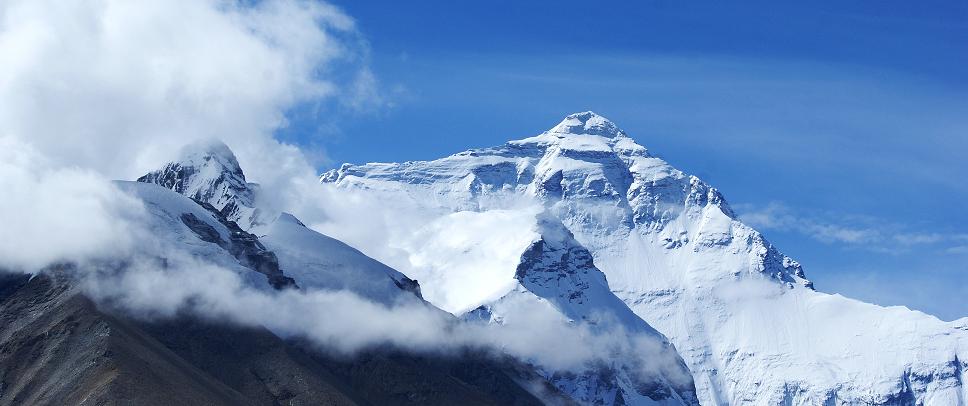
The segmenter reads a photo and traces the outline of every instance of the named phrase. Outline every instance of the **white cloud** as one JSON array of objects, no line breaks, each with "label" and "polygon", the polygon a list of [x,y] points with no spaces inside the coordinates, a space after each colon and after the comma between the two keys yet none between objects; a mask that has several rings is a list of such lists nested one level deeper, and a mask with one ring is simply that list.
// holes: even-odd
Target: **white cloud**
[{"label": "white cloud", "polygon": [[322,2],[295,0],[244,2],[213,0],[154,0],[133,2],[121,0],[13,0],[0,3],[0,55],[4,55],[0,70],[0,134],[32,145],[55,165],[88,167],[112,178],[133,179],[174,156],[179,147],[201,138],[221,138],[235,150],[251,178],[270,184],[293,175],[312,175],[312,170],[297,148],[282,146],[272,138],[272,132],[286,124],[285,111],[300,103],[332,99],[359,106],[374,96],[375,81],[363,64],[366,49],[355,30],[353,20],[332,6]]},{"label": "white cloud", "polygon": [[[9,209],[2,215],[7,235],[44,235],[52,240],[64,235],[80,247],[79,235],[87,233],[89,248],[110,237],[116,207],[92,202],[124,201],[104,179],[133,179],[177,156],[180,147],[201,139],[220,138],[233,147],[250,181],[262,182],[266,204],[281,209],[291,208],[290,201],[319,212],[308,191],[315,182],[315,171],[299,148],[277,142],[272,133],[286,124],[285,112],[301,103],[328,103],[363,106],[369,101],[380,102],[375,80],[366,65],[366,47],[351,18],[324,2],[303,0],[275,0],[252,2],[217,0],[152,0],[133,2],[121,0],[13,0],[0,2],[0,136],[9,149],[5,151],[4,190],[28,190],[3,204]],[[64,219],[61,233],[55,235],[48,226],[25,224],[16,204],[37,218],[59,218],[74,214],[74,221]],[[74,190],[89,189],[89,205],[70,209],[68,195]],[[11,161],[25,158],[29,150],[30,163]]]},{"label": "white cloud", "polygon": [[90,259],[126,252],[135,244],[138,230],[136,224],[145,211],[142,203],[120,191],[111,183],[93,171],[74,168],[52,168],[44,157],[24,143],[9,137],[0,137],[0,189],[3,193],[0,204],[0,268],[18,271],[33,272],[53,262]]},{"label": "white cloud", "polygon": [[642,373],[654,373],[661,368],[667,379],[676,379],[676,358],[653,337],[629,334],[618,326],[613,330],[566,320],[545,302],[533,300],[514,304],[521,307],[517,318],[502,325],[459,322],[449,314],[416,301],[402,301],[390,306],[373,302],[347,291],[303,290],[268,291],[250,287],[235,273],[183,252],[162,242],[158,247],[166,260],[162,266],[150,249],[126,258],[123,272],[117,272],[118,260],[108,263],[93,261],[81,264],[78,269],[83,288],[99,301],[146,318],[164,318],[187,313],[206,318],[252,326],[263,326],[282,336],[308,338],[325,350],[348,354],[370,347],[390,345],[407,350],[428,353],[449,353],[470,347],[513,356],[529,362],[534,362],[550,371],[566,370],[577,373],[615,353],[636,354],[641,363],[628,361],[642,369]]},{"label": "white cloud", "polygon": [[351,188],[339,188],[332,184],[323,184],[307,189],[313,192],[311,201],[301,207],[303,221],[314,229],[352,245],[366,254],[418,280],[421,284],[424,297],[437,306],[455,314],[461,314],[508,292],[516,283],[514,273],[522,252],[536,239],[535,216],[544,208],[540,203],[527,197],[501,193],[488,197],[482,197],[480,202],[467,203],[482,211],[472,210],[461,206],[430,208],[421,203],[435,198],[432,189],[412,195],[368,190],[362,193]]},{"label": "white cloud", "polygon": [[960,246],[956,246],[950,247],[946,249],[946,252],[950,254],[968,254],[968,245],[964,245]]}]

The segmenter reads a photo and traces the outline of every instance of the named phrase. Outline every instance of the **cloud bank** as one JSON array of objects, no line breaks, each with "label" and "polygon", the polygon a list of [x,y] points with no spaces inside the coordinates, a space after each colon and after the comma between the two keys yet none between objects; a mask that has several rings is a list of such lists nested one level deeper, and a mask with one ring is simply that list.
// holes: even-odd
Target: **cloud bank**
[{"label": "cloud bank", "polygon": [[374,80],[365,64],[366,47],[355,29],[353,20],[331,5],[318,1],[280,0],[253,2],[214,0],[85,1],[13,0],[0,3],[0,55],[4,55],[0,70],[0,135],[27,142],[58,167],[81,166],[115,179],[133,179],[175,155],[179,147],[202,138],[220,138],[233,147],[252,178],[270,187],[293,175],[311,175],[313,170],[299,150],[273,140],[273,132],[286,125],[285,112],[301,103],[364,104],[377,97]]},{"label": "cloud bank", "polygon": [[499,325],[459,321],[451,315],[419,301],[400,301],[392,305],[376,303],[349,291],[313,290],[266,290],[249,286],[234,272],[162,243],[121,260],[91,261],[78,264],[75,271],[83,289],[97,300],[143,318],[168,318],[186,314],[249,326],[263,326],[284,337],[299,337],[308,339],[324,350],[350,355],[365,349],[390,347],[420,353],[449,355],[468,348],[488,351],[495,355],[509,355],[538,365],[550,373],[565,371],[576,373],[597,368],[616,354],[636,354],[641,362],[626,360],[624,364],[640,368],[639,374],[646,376],[663,375],[668,379],[688,381],[689,377],[679,375],[674,352],[665,351],[661,343],[651,336],[632,334],[619,327],[604,329],[599,326],[566,320],[545,302],[534,300],[517,300],[514,305],[524,311],[517,312],[518,318]]},{"label": "cloud bank", "polygon": [[52,263],[95,258],[126,253],[136,244],[133,225],[145,214],[141,201],[122,192],[94,171],[75,168],[57,168],[30,146],[12,137],[0,137],[0,188],[3,192],[0,206],[0,268],[18,271],[34,271]]},{"label": "cloud bank", "polygon": [[325,2],[302,0],[239,1],[223,0],[153,0],[134,2],[119,0],[13,0],[0,2],[0,152],[0,185],[6,193],[0,208],[5,267],[26,269],[67,258],[97,256],[104,248],[123,248],[132,242],[126,218],[137,215],[139,204],[116,190],[108,179],[133,179],[175,157],[182,146],[204,139],[220,138],[233,147],[250,180],[261,182],[266,195],[276,198],[264,204],[285,209],[289,200],[319,211],[305,191],[315,181],[315,171],[298,148],[275,141],[273,132],[286,125],[285,112],[303,103],[330,103],[360,106],[379,98],[374,80],[365,63],[366,47],[351,18]]}]

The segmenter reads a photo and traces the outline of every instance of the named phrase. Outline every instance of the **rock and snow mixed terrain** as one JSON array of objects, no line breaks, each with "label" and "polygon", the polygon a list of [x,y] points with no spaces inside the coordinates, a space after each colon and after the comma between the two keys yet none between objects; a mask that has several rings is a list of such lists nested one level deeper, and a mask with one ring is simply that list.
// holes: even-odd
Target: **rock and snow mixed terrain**
[{"label": "rock and snow mixed terrain", "polygon": [[[290,213],[277,213],[257,208],[256,199],[259,185],[246,182],[243,171],[231,150],[224,144],[215,141],[187,146],[182,153],[182,158],[138,179],[138,183],[122,182],[123,186],[147,203],[148,207],[161,209],[157,216],[171,215],[167,212],[182,213],[190,209],[203,212],[202,205],[208,204],[212,213],[195,214],[208,220],[221,216],[236,224],[238,228],[253,232],[258,244],[277,258],[278,265],[302,287],[333,290],[348,290],[374,301],[389,304],[402,297],[415,295],[420,298],[419,287],[413,280],[341,242],[309,229]],[[223,224],[219,232],[224,241],[232,234]],[[178,201],[179,206],[158,202],[161,200]],[[246,231],[235,230],[234,234],[250,234]],[[178,193],[162,192],[163,187]],[[156,228],[154,234],[161,235],[162,231]],[[207,257],[211,254],[201,253]]]},{"label": "rock and snow mixed terrain", "polygon": [[157,184],[195,200],[207,202],[217,209],[225,217],[247,230],[266,222],[261,212],[254,207],[258,185],[246,181],[245,176],[235,156],[224,143],[214,140],[209,140],[184,147],[178,160],[168,163],[165,167],[142,176],[137,182]]},{"label": "rock and snow mixed terrain", "polygon": [[[718,190],[660,160],[605,118],[586,111],[571,115],[547,132],[497,147],[472,150],[434,161],[345,165],[321,176],[328,217],[320,224],[305,225],[293,215],[273,211],[261,204],[259,186],[248,181],[230,149],[218,141],[188,146],[179,159],[132,182],[116,182],[117,188],[142,202],[145,209],[131,233],[141,241],[127,257],[95,260],[99,271],[74,281],[55,271],[30,278],[3,274],[0,280],[0,363],[0,405],[27,401],[70,402],[80,398],[166,404],[181,397],[208,404],[266,403],[407,404],[534,404],[539,402],[614,405],[963,405],[968,403],[968,318],[949,322],[901,307],[882,307],[816,291],[799,264],[739,220]],[[247,293],[246,311],[258,313],[269,298],[323,292],[351,294],[355,304],[390,311],[399,306],[419,308],[418,319],[392,320],[394,329],[433,320],[444,322],[435,326],[460,341],[462,332],[505,340],[467,340],[519,358],[481,354],[477,346],[456,358],[379,349],[347,358],[308,353],[287,338],[286,322],[260,324],[257,316],[240,328],[183,315],[183,302],[211,309],[243,305],[230,299],[238,292]],[[162,280],[169,267],[191,275],[208,265],[232,276],[184,281],[233,285],[211,298]],[[115,312],[114,307],[156,312],[160,300],[174,318],[160,324]],[[149,375],[184,386],[182,393],[167,392],[163,384],[132,390]],[[297,312],[325,302],[301,301]],[[301,314],[284,314],[279,319],[300,320]],[[532,334],[545,326],[554,331]]]},{"label": "rock and snow mixed terrain", "polygon": [[[413,404],[535,405],[551,403],[570,404],[568,399],[540,377],[531,366],[513,360],[473,353],[442,355],[376,347],[358,351],[352,357],[320,351],[317,346],[273,329],[277,326],[225,317],[225,310],[243,306],[245,296],[258,299],[243,312],[252,312],[274,299],[323,288],[352,292],[380,305],[409,301],[428,309],[433,309],[420,299],[416,283],[348,246],[305,229],[294,217],[282,214],[274,226],[272,244],[244,230],[208,201],[194,200],[158,185],[141,182],[117,182],[116,187],[142,203],[144,210],[127,225],[137,243],[106,256],[56,264],[34,274],[0,272],[0,405],[95,405],[118,404],[159,405],[352,405]],[[298,314],[271,313],[273,318],[310,321],[313,309],[303,305]],[[210,190],[195,189],[214,201],[226,201]],[[285,245],[278,255],[272,249],[277,243]]]},{"label": "rock and snow mixed terrain", "polygon": [[547,373],[548,379],[575,399],[588,404],[695,404],[694,384],[687,368],[672,346],[664,337],[636,315],[610,291],[605,276],[595,266],[590,252],[579,244],[559,220],[547,213],[537,215],[536,232],[538,236],[525,250],[514,272],[515,286],[498,299],[486,303],[464,315],[464,319],[479,320],[497,324],[524,322],[542,311],[569,320],[587,323],[592,329],[586,333],[604,335],[605,344],[591,350],[609,354],[595,370],[578,373]]},{"label": "rock and snow mixed terrain", "polygon": [[[438,280],[454,291],[453,300],[441,300],[446,306],[474,305],[473,317],[465,317],[465,323],[480,323],[486,328],[499,329],[512,324],[520,331],[527,330],[529,321],[550,319],[576,328],[562,329],[560,333],[574,336],[562,342],[588,342],[588,348],[558,348],[560,352],[573,351],[598,360],[596,364],[574,370],[542,366],[542,359],[525,359],[534,363],[542,376],[571,398],[586,404],[698,404],[692,377],[671,343],[641,319],[610,291],[604,276],[594,265],[591,256],[555,216],[545,213],[526,211],[510,218],[508,224],[536,226],[522,234],[513,226],[497,245],[510,249],[501,260],[510,265],[509,269],[491,268],[509,272],[507,280],[488,284],[495,278],[465,279],[456,273]],[[153,235],[177,234],[179,240],[201,245],[206,250],[191,250],[206,257],[223,258],[219,264],[233,265],[224,248],[239,235],[250,236],[261,250],[271,253],[276,277],[289,278],[295,286],[308,289],[347,290],[384,305],[399,304],[401,300],[420,300],[421,293],[416,281],[345,244],[310,229],[289,213],[277,213],[271,221],[270,211],[254,207],[258,188],[247,182],[233,155],[223,144],[190,146],[183,159],[138,179],[142,183],[121,185],[143,200],[173,231],[154,226]],[[447,224],[452,227],[473,227],[474,219],[455,218]],[[257,238],[225,219],[242,219],[249,230],[260,234]],[[474,259],[494,258],[489,244]],[[481,236],[492,232],[489,221],[482,221]],[[475,260],[463,264],[471,269],[478,265]],[[433,266],[448,266],[444,258]],[[258,273],[239,274],[258,279]],[[163,188],[189,196],[193,201]],[[550,358],[571,358],[569,354]]]},{"label": "rock and snow mixed terrain", "polygon": [[[934,317],[901,307],[886,308],[816,291],[797,262],[781,253],[758,232],[740,221],[716,189],[660,160],[605,118],[590,112],[572,114],[547,132],[497,147],[471,150],[430,162],[380,163],[344,166],[321,175],[321,181],[348,195],[367,196],[395,202],[381,227],[399,217],[418,217],[426,225],[407,234],[395,233],[392,250],[341,231],[338,220],[323,229],[419,281],[428,301],[459,315],[479,305],[470,316],[500,321],[502,312],[514,313],[508,303],[518,296],[541,297],[572,320],[585,319],[592,308],[605,308],[620,320],[627,316],[612,301],[616,296],[640,318],[669,338],[689,366],[703,405],[855,405],[962,405],[968,403],[968,335],[963,322],[946,323]],[[566,248],[569,238],[548,237],[548,220],[534,214],[547,211],[573,234],[575,251]],[[514,218],[515,222],[487,221],[479,228],[490,232],[453,233],[457,229],[494,218]],[[595,268],[604,272],[611,295],[603,291],[606,281],[595,276]],[[548,264],[540,273],[528,267],[528,262]],[[586,248],[592,258],[582,258]]]}]

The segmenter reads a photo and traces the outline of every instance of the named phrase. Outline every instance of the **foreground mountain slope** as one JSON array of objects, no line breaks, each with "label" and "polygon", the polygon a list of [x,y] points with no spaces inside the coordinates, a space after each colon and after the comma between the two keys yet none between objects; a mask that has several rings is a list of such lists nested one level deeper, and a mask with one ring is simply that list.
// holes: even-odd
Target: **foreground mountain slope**
[{"label": "foreground mountain slope", "polygon": [[[521,365],[470,354],[452,358],[414,355],[388,350],[372,350],[354,357],[333,357],[296,343],[288,342],[261,328],[242,327],[184,316],[161,320],[135,319],[122,312],[99,307],[82,292],[66,272],[49,272],[37,276],[0,274],[0,379],[3,383],[0,404],[75,405],[137,404],[142,405],[354,405],[417,404],[536,405],[542,403],[521,385],[540,385],[540,378]],[[544,396],[567,405],[567,401],[547,386]]]},{"label": "foreground mountain slope", "polygon": [[395,270],[367,256],[342,242],[311,230],[290,214],[282,213],[264,229],[266,234],[259,239],[280,258],[281,266],[303,286],[319,289],[342,290],[349,290],[360,295],[385,304],[390,304],[410,294],[420,298],[420,289],[418,284]]},{"label": "foreground mountain slope", "polygon": [[[292,400],[299,404],[359,404],[325,381],[289,368],[263,372],[264,378],[280,381],[275,389],[251,378],[245,386],[231,386],[215,378],[183,359],[138,326],[137,322],[104,312],[69,283],[64,275],[16,276],[4,275],[4,294],[0,304],[0,315],[4,322],[0,328],[0,362],[4,389],[0,396],[1,404],[68,404],[217,405],[272,404]],[[286,394],[292,381],[286,381],[287,374],[318,383],[297,393]],[[238,370],[225,365],[225,369],[254,377],[251,370]],[[193,340],[204,341],[220,333],[214,335],[191,336]],[[292,360],[278,359],[280,365],[292,364]],[[243,334],[235,337],[242,343],[248,338]],[[177,335],[184,331],[171,330]]]},{"label": "foreground mountain slope", "polygon": [[[671,339],[692,370],[702,404],[908,404],[961,405],[968,401],[966,366],[968,359],[968,334],[958,326],[906,308],[885,308],[814,291],[801,266],[736,217],[720,193],[696,177],[685,174],[650,153],[611,122],[591,112],[572,114],[546,133],[493,148],[471,150],[434,161],[348,165],[322,175],[321,182],[334,184],[346,193],[375,196],[387,201],[407,201],[395,216],[452,217],[467,212],[515,211],[518,200],[531,199],[554,213],[592,254],[596,265],[607,275],[610,289],[639,316]],[[360,241],[349,241],[408,274],[435,262],[431,250],[424,249],[419,241],[398,245],[408,252],[420,254],[421,263],[402,261]],[[330,230],[337,238],[343,237],[336,226]],[[458,246],[447,254],[462,253]]]}]

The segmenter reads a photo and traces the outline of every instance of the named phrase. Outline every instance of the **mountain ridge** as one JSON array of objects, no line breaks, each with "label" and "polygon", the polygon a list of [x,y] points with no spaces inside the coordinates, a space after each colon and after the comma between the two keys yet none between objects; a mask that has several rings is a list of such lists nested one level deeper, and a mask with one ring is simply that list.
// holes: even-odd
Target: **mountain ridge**
[{"label": "mountain ridge", "polygon": [[[553,213],[592,254],[596,265],[607,275],[610,289],[641,317],[671,339],[690,366],[703,404],[894,404],[912,399],[929,404],[964,404],[968,391],[962,383],[967,377],[959,364],[965,359],[967,338],[961,329],[920,313],[875,306],[816,291],[798,262],[779,251],[762,234],[739,221],[720,192],[699,179],[679,171],[626,136],[609,138],[586,133],[571,115],[547,132],[492,148],[477,148],[432,161],[357,165],[345,164],[320,176],[320,181],[347,192],[408,201],[414,214],[441,211],[486,213],[503,207],[498,202],[530,197]],[[860,361],[885,352],[899,355],[878,360],[879,369],[872,370]],[[561,128],[580,128],[579,133],[559,134]]]},{"label": "mountain ridge", "polygon": [[[275,219],[259,225],[260,241],[278,257],[278,267],[300,287],[314,289],[347,290],[388,305],[399,302],[402,291],[413,293],[417,299],[421,298],[420,287],[415,280],[368,257],[347,245],[310,229],[290,214],[279,213]],[[559,371],[539,369],[545,378],[556,384],[559,389],[586,403],[614,404],[652,397],[666,404],[696,404],[693,385],[684,365],[672,346],[657,332],[632,314],[623,303],[610,293],[606,286],[596,292],[611,297],[607,305],[596,309],[623,321],[616,328],[628,328],[629,334],[641,335],[638,340],[654,340],[656,357],[670,358],[668,370],[662,373],[675,375],[676,379],[628,372],[631,367],[619,362],[606,373],[587,373],[581,380],[564,382],[550,378]],[[188,159],[167,164],[163,169],[140,178],[139,183],[157,183],[164,187],[188,196],[198,196],[206,200],[197,200],[202,206],[215,207],[210,202],[222,203],[238,200],[232,194],[239,190],[223,187],[224,179],[244,179],[241,170],[221,162],[236,162],[227,146],[204,147],[200,153],[187,153]],[[551,305],[528,302],[545,312],[549,318],[570,319],[557,313],[565,310],[564,303],[552,294],[538,295],[534,299]],[[558,242],[569,233],[560,225],[539,228],[538,233],[562,234],[552,239]],[[582,395],[588,385],[611,388],[588,396]],[[594,322],[587,314],[570,321],[579,323]],[[637,368],[649,364],[650,360],[636,360]],[[506,313],[516,313],[522,310],[506,308]],[[600,284],[607,284],[600,272],[592,267],[601,277]],[[210,171],[214,167],[220,167],[225,173]],[[268,211],[262,210],[262,219],[269,218]],[[557,222],[555,218],[545,216],[547,222]],[[568,244],[578,245],[573,239],[565,239]],[[566,269],[554,269],[552,273],[570,271]],[[611,333],[603,324],[602,333]],[[224,209],[215,213],[228,215]],[[178,183],[170,179],[189,180]],[[520,257],[527,247],[521,247]],[[381,283],[392,279],[393,284]],[[188,183],[193,187],[181,187]]]}]

